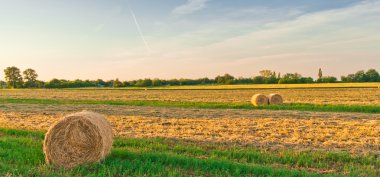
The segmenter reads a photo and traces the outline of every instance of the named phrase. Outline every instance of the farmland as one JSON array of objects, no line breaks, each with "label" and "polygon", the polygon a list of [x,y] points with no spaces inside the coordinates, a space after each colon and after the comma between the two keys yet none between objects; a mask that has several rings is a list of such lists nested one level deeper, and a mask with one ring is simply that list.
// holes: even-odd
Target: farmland
[{"label": "farmland", "polygon": [[[215,88],[214,86],[198,88],[180,87],[141,90],[123,89],[40,89],[0,90],[0,147],[1,151],[0,166],[0,175],[17,176],[85,176],[95,174],[107,176],[238,176],[318,176],[322,175],[335,176],[347,175],[356,176],[378,176],[380,172],[380,115],[376,111],[380,105],[380,90],[372,85],[362,88],[325,85],[317,88],[304,86],[300,88],[235,88]],[[64,115],[82,110],[90,110],[104,114],[111,123],[116,137],[111,155],[102,164],[88,165],[69,170],[56,169],[45,164],[41,149],[44,132]],[[249,104],[250,97],[256,93],[279,93],[284,96],[285,105],[281,107],[254,109]],[[300,107],[304,105],[310,105],[319,109],[313,110]]]},{"label": "farmland", "polygon": [[308,89],[249,89],[225,90],[221,89],[217,90],[209,90],[205,89],[201,90],[172,90],[168,89],[154,90],[120,90],[84,89],[76,89],[49,90],[43,89],[31,90],[1,90],[0,99],[9,98],[25,98],[40,99],[63,100],[118,100],[129,101],[133,100],[156,101],[169,101],[192,102],[211,102],[234,103],[248,103],[253,94],[258,93],[268,94],[271,93],[280,93],[285,99],[285,103],[300,103],[323,104],[346,104],[353,105],[357,104],[364,105],[380,105],[380,88],[310,88]]}]

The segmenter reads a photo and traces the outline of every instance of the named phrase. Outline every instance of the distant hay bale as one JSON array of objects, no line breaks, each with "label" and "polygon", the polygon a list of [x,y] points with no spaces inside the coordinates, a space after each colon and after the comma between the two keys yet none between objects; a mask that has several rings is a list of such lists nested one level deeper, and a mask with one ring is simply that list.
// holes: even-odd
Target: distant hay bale
[{"label": "distant hay bale", "polygon": [[107,121],[104,116],[92,112],[84,111],[78,113],[72,114],[65,117],[60,121],[51,127],[50,128],[45,136],[43,147],[46,161],[49,164],[67,169],[83,164],[99,162],[105,158],[109,154],[112,147],[113,138],[111,125]]},{"label": "distant hay bale", "polygon": [[260,106],[267,105],[269,104],[268,97],[265,95],[261,94],[257,94],[253,96],[251,100],[251,103],[255,106]]},{"label": "distant hay bale", "polygon": [[281,95],[277,94],[271,94],[268,96],[269,100],[269,104],[274,105],[278,105],[283,103],[283,99]]}]

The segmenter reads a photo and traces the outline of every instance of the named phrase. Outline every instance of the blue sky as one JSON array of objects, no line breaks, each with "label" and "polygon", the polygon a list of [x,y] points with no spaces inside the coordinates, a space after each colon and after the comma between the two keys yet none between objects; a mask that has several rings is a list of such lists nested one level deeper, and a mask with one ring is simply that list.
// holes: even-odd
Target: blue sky
[{"label": "blue sky", "polygon": [[[219,74],[230,73],[236,76],[253,76],[263,69],[271,69],[282,73],[298,72],[306,76],[316,77],[318,68],[322,67],[325,74],[339,76],[354,72],[361,69],[374,68],[380,70],[380,1],[376,0],[361,1],[355,0],[271,0],[136,0],[116,0],[112,1],[96,0],[33,0],[0,0],[0,68],[15,65],[22,69],[33,68],[37,70],[42,80],[49,80],[53,78],[78,79],[112,79],[117,78],[125,80],[143,78],[196,78],[205,76],[214,77]],[[0,78],[4,78],[1,71]]]}]

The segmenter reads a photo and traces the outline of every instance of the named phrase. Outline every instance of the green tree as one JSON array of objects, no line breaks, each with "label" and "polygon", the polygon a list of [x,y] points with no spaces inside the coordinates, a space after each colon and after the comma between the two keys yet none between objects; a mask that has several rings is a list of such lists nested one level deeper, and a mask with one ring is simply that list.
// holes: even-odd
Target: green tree
[{"label": "green tree", "polygon": [[2,81],[0,81],[0,88],[6,88],[7,86],[6,82]]},{"label": "green tree", "polygon": [[5,79],[7,83],[8,87],[13,88],[21,88],[23,84],[23,80],[22,78],[20,69],[14,66],[10,67],[8,67],[4,70],[5,78]]},{"label": "green tree", "polygon": [[255,76],[254,78],[253,76],[252,82],[255,84],[264,84],[265,82],[265,78],[262,76]]},{"label": "green tree", "polygon": [[142,79],[138,80],[137,81],[135,85],[139,87],[148,87],[152,86],[152,80],[148,78],[147,78],[143,80]]},{"label": "green tree", "polygon": [[325,76],[321,78],[320,77],[319,82],[324,83],[335,83],[337,80],[337,78],[332,76]]},{"label": "green tree", "polygon": [[344,82],[348,83],[353,82],[354,82],[355,76],[354,74],[350,74],[346,76],[341,76],[341,81]]},{"label": "green tree", "polygon": [[162,81],[159,79],[153,79],[152,82],[152,86],[162,86]]},{"label": "green tree", "polygon": [[278,82],[278,81],[277,77],[276,72],[269,70],[263,70],[259,72],[261,77],[264,79],[264,83],[267,84],[274,84]]},{"label": "green tree", "polygon": [[45,87],[48,88],[62,88],[62,81],[58,79],[55,78],[51,80],[50,81],[45,83]]},{"label": "green tree", "polygon": [[37,87],[37,79],[38,75],[36,71],[32,69],[29,68],[24,71],[23,70],[24,82],[25,80],[24,86],[28,88],[33,88]]},{"label": "green tree", "polygon": [[217,76],[215,79],[216,83],[219,84],[225,84],[229,85],[227,84],[232,84],[234,83],[234,79],[235,79],[232,75],[228,74],[226,74],[222,76]]},{"label": "green tree", "polygon": [[275,74],[273,71],[270,70],[263,70],[259,72],[262,77],[267,78],[274,76],[272,75]]},{"label": "green tree", "polygon": [[367,82],[368,80],[368,79],[365,72],[363,70],[359,70],[361,71],[356,72],[354,76],[354,80],[352,81],[357,82]]},{"label": "green tree", "polygon": [[379,82],[380,80],[380,74],[374,69],[370,69],[366,72],[365,76],[366,75],[368,83],[369,82]]},{"label": "green tree", "polygon": [[303,78],[300,74],[296,73],[292,74],[294,73],[288,73],[284,75],[278,82],[280,84],[288,84],[305,83],[310,82],[310,78]]},{"label": "green tree", "polygon": [[320,67],[319,69],[318,78],[319,80],[322,79],[323,75],[322,69]]},{"label": "green tree", "polygon": [[117,77],[116,80],[113,81],[113,87],[122,87],[123,84]]}]

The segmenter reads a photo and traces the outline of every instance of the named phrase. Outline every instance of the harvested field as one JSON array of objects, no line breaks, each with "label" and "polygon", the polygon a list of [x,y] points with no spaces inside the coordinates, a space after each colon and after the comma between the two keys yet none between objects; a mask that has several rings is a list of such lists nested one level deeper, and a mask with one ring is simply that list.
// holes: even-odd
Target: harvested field
[{"label": "harvested field", "polygon": [[65,100],[149,100],[172,101],[197,102],[232,102],[237,103],[241,102],[248,103],[253,95],[257,93],[267,94],[274,93],[278,93],[282,95],[285,103],[301,103],[324,104],[346,104],[351,105],[355,104],[362,105],[380,105],[380,89],[376,88],[320,88],[318,89],[265,89],[243,90],[145,90],[90,90],[47,90],[42,89],[34,90],[2,90],[0,93],[0,98],[31,98],[42,99]]},{"label": "harvested field", "polygon": [[32,113],[31,114],[37,113],[47,115],[56,114],[66,114],[86,110],[97,112],[108,115],[127,116],[153,117],[168,118],[179,118],[177,119],[186,118],[260,118],[267,117],[280,119],[285,117],[298,118],[333,118],[366,119],[380,120],[380,114],[351,113],[335,112],[321,112],[299,111],[284,111],[262,110],[246,110],[224,109],[204,109],[182,108],[154,107],[136,106],[114,105],[51,105],[29,104],[2,104],[1,111],[6,112]]},{"label": "harvested field", "polygon": [[[138,176],[144,176],[140,169],[156,169],[160,165],[161,170],[151,174],[179,174],[208,176],[244,176],[266,174],[278,174],[272,176],[316,176],[333,174],[359,176],[376,176],[380,174],[378,158],[380,154],[380,114],[376,114],[380,103],[380,89],[370,88],[324,88],[308,89],[262,89],[240,90],[145,90],[90,89],[64,90],[0,90],[0,141],[9,144],[2,155],[7,157],[0,163],[7,164],[6,171],[25,176],[32,174],[40,175],[45,173],[56,174],[44,163],[40,142],[29,144],[37,140],[42,140],[44,133],[54,123],[67,114],[84,110],[93,111],[104,114],[111,123],[116,138],[111,155],[101,165],[78,167],[83,170],[82,175],[95,174],[94,170],[110,172],[115,175],[124,172]],[[285,103],[282,109],[253,109],[249,99],[256,93],[278,93],[284,95]],[[21,174],[12,170],[15,155],[19,164],[30,164]],[[78,174],[76,169],[72,171],[65,171],[63,177]],[[193,166],[198,164],[197,169],[202,169],[195,172]],[[34,159],[35,163],[30,163],[28,159]],[[42,131],[34,134],[32,130]],[[130,168],[131,163],[137,165]],[[29,153],[31,148],[35,153]],[[230,170],[225,170],[226,164]],[[268,169],[262,172],[263,167]],[[148,163],[152,166],[145,167]],[[17,151],[14,149],[17,143]],[[248,167],[251,171],[245,171]]]},{"label": "harvested field", "polygon": [[[380,143],[380,116],[367,114],[327,113],[322,113],[282,111],[248,111],[226,110],[190,110],[162,108],[146,108],[122,106],[118,106],[113,109],[110,106],[102,109],[110,112],[100,110],[100,112],[108,113],[108,120],[112,123],[114,131],[117,136],[139,138],[154,138],[159,137],[163,138],[202,141],[230,143],[236,143],[242,145],[250,145],[284,149],[290,147],[300,149],[322,149],[327,151],[342,150],[360,154],[371,153],[380,153],[379,145]],[[47,111],[42,114],[27,110],[25,113],[4,111],[0,113],[0,127],[34,130],[45,130],[53,123],[59,120],[64,114],[64,112],[52,111]],[[117,115],[112,114],[112,110],[116,110],[120,110]],[[126,112],[131,112],[136,115],[134,117]]]}]

